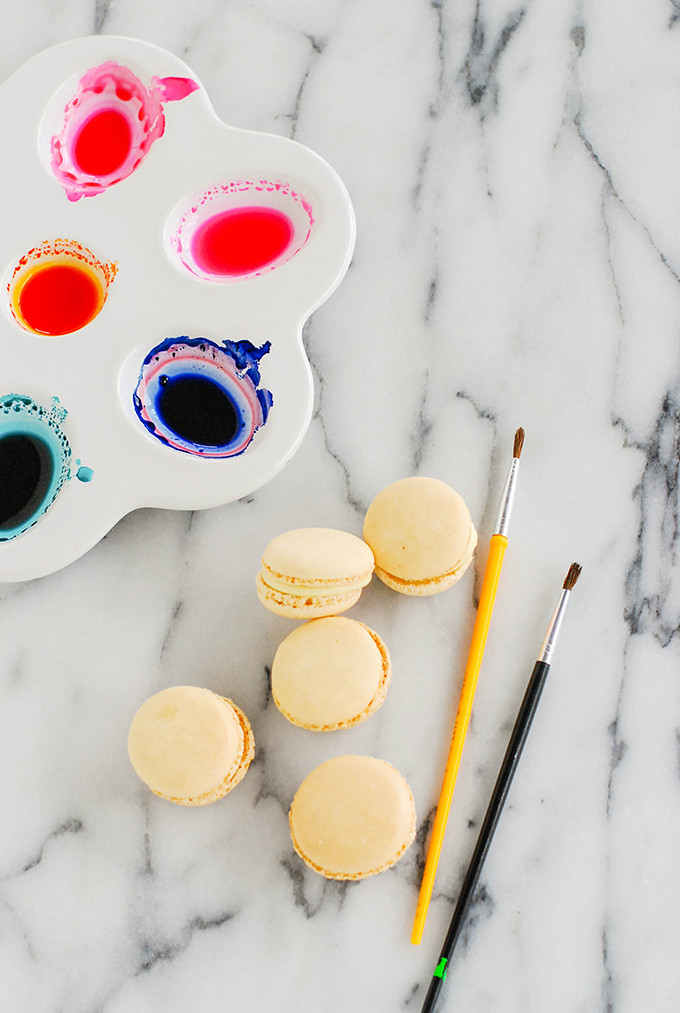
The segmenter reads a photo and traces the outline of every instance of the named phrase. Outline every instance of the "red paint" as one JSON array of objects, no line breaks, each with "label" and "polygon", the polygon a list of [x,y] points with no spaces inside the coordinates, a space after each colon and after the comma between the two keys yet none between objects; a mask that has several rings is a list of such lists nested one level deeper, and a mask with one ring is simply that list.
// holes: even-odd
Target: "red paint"
[{"label": "red paint", "polygon": [[104,109],[88,118],[78,132],[73,147],[73,159],[78,168],[85,174],[97,177],[107,176],[120,168],[130,153],[132,141],[131,129],[127,119],[123,114],[113,109]]},{"label": "red paint", "polygon": [[102,288],[94,275],[84,267],[75,264],[55,263],[39,267],[29,274],[20,291],[18,299],[18,308],[27,326],[35,332],[47,335],[60,335],[77,331],[91,321],[99,312],[102,302]]},{"label": "red paint", "polygon": [[228,210],[214,215],[201,224],[193,237],[192,254],[197,267],[207,273],[219,276],[240,276],[262,269],[276,260],[285,252],[293,236],[293,227],[288,217],[275,209],[264,207],[242,207]]}]

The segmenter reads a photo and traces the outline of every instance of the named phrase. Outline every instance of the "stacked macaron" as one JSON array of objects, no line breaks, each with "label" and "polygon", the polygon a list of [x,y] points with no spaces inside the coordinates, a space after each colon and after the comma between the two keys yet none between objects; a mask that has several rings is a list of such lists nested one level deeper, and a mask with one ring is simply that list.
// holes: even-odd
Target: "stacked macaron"
[{"label": "stacked macaron", "polygon": [[357,602],[363,589],[370,581],[374,567],[373,554],[365,542],[350,533],[328,528],[305,528],[286,532],[273,539],[266,547],[256,585],[259,598],[270,611],[289,618],[306,619],[333,615],[345,611]]}]

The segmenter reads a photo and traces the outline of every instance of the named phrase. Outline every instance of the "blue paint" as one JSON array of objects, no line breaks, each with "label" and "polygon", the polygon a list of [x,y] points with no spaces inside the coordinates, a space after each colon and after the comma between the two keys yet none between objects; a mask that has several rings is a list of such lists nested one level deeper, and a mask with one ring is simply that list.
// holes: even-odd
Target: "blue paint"
[{"label": "blue paint", "polygon": [[92,469],[86,466],[80,466],[76,473],[76,478],[80,481],[86,483],[91,481],[93,477],[94,473]]},{"label": "blue paint", "polygon": [[197,446],[216,447],[227,446],[242,435],[245,423],[237,404],[223,385],[206,376],[188,372],[168,376],[160,375],[154,403],[157,416],[166,428],[181,438]]},{"label": "blue paint", "polygon": [[0,397],[0,542],[9,540],[29,529],[40,519],[53,502],[64,484],[70,477],[71,448],[61,426],[68,413],[54,397],[49,408],[45,408],[26,395],[8,394]]},{"label": "blue paint", "polygon": [[218,344],[207,339],[183,337],[166,339],[149,352],[144,359],[133,398],[136,413],[148,432],[173,449],[208,458],[225,458],[243,453],[257,430],[266,423],[273,402],[272,392],[261,386],[260,361],[272,348],[269,340],[259,347],[246,340],[236,342],[227,340]]},{"label": "blue paint", "polygon": [[263,416],[263,421],[266,422],[268,415],[273,403],[273,397],[271,392],[265,388],[257,388],[256,395],[260,404]]}]

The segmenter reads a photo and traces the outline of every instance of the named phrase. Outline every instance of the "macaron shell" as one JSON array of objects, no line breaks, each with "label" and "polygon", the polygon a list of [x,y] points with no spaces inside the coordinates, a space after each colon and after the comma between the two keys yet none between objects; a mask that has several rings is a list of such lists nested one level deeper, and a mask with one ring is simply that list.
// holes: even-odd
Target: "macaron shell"
[{"label": "macaron shell", "polygon": [[230,775],[226,777],[221,785],[212,792],[195,798],[176,798],[154,791],[157,796],[176,804],[188,807],[202,806],[222,799],[236,787],[244,778],[254,757],[254,737],[251,726],[244,712],[228,698],[221,697],[221,699],[233,709],[240,723],[243,733],[243,752],[238,766]]},{"label": "macaron shell", "polygon": [[161,691],[144,702],[133,718],[128,737],[128,750],[131,762],[137,774],[155,794],[181,804],[202,804],[213,799],[238,777],[253,746],[250,726],[242,712],[229,701],[206,689],[193,686],[178,686]]},{"label": "macaron shell", "polygon": [[447,484],[436,479],[417,476],[400,480],[383,489],[371,503],[365,517],[363,533],[374,554],[377,568],[383,573],[402,581],[428,581],[443,578],[448,581],[468,565],[476,543],[477,536],[469,511],[462,497]]},{"label": "macaron shell", "polygon": [[298,595],[273,589],[264,581],[263,570],[256,576],[256,588],[259,600],[269,611],[287,618],[305,620],[334,615],[345,611],[354,605],[360,598],[362,588],[345,591],[323,593],[320,589],[315,595],[306,594]]},{"label": "macaron shell", "polygon": [[292,841],[297,854],[313,869],[328,879],[356,880],[380,873],[395,863],[403,854],[415,837],[416,817],[412,793],[403,776],[390,764],[383,760],[364,756],[343,756],[329,760],[313,770],[302,783],[293,800],[289,815]]},{"label": "macaron shell", "polygon": [[381,706],[385,699],[391,676],[391,665],[388,651],[381,638],[361,622],[342,617],[329,617],[311,621],[299,627],[281,642],[274,658],[271,675],[272,693],[277,707],[291,723],[311,731],[330,731],[351,727],[365,720]]},{"label": "macaron shell", "polygon": [[436,594],[449,588],[459,581],[472,562],[477,542],[477,534],[473,527],[466,553],[466,557],[457,569],[447,574],[437,577],[420,580],[407,580],[396,577],[376,565],[375,574],[384,584],[401,593],[414,596],[426,596]]},{"label": "macaron shell", "polygon": [[374,566],[373,553],[363,540],[350,533],[330,528],[306,528],[288,531],[274,538],[265,549],[262,559],[263,568],[292,585],[299,583],[323,586],[360,578],[363,584],[369,582]]}]

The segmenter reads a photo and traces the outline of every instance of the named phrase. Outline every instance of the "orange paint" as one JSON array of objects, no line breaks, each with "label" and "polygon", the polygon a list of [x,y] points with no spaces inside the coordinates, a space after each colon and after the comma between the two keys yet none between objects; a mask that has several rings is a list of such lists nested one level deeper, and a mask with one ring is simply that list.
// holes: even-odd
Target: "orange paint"
[{"label": "orange paint", "polygon": [[66,263],[48,263],[37,267],[27,275],[19,292],[18,305],[21,317],[33,332],[54,336],[71,333],[84,327],[98,314],[102,303],[102,288],[96,276],[89,269]]},{"label": "orange paint", "polygon": [[11,313],[24,329],[37,334],[55,336],[72,333],[83,328],[95,318],[101,310],[107,297],[108,289],[117,271],[116,264],[100,262],[90,250],[73,240],[47,241],[30,251],[18,262],[8,287]]}]

